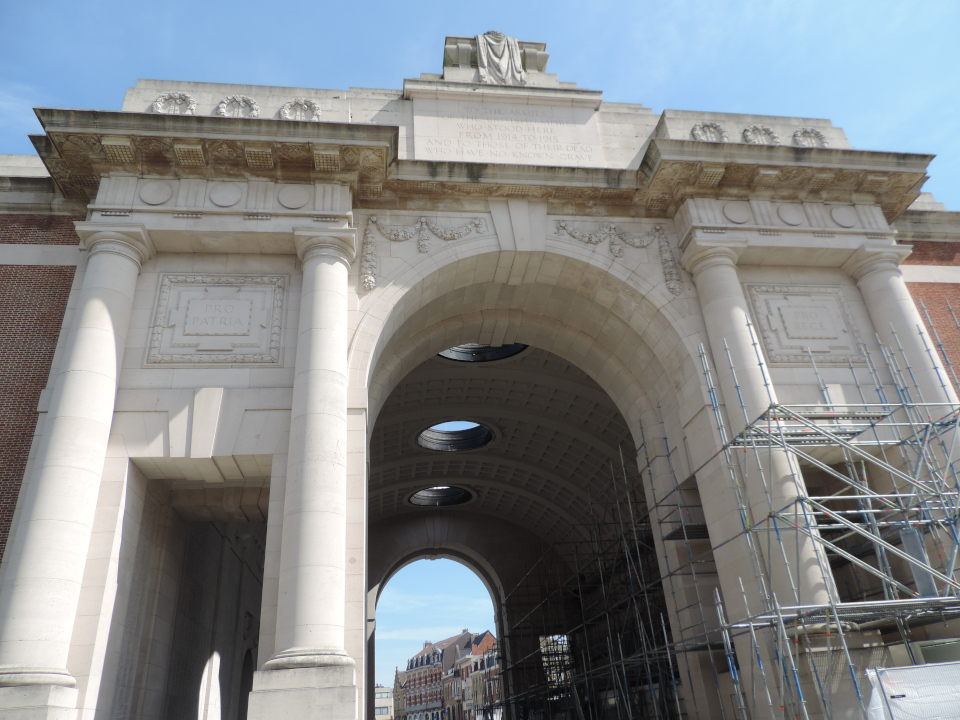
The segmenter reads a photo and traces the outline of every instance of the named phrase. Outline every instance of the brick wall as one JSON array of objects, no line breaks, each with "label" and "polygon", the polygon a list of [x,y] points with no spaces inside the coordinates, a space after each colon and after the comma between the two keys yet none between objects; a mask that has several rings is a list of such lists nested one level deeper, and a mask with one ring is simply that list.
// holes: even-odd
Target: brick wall
[{"label": "brick wall", "polygon": [[[960,284],[948,283],[906,283],[916,302],[928,331],[932,330],[927,315],[931,321],[955,373],[960,377],[960,332],[951,316],[947,302],[960,322]],[[921,306],[921,302],[926,309],[926,314]],[[936,340],[931,332],[931,339]]]},{"label": "brick wall", "polygon": [[[918,308],[928,330],[935,329],[948,359],[955,373],[960,377],[960,331],[950,313],[950,307],[960,321],[960,284],[948,283],[906,283],[917,304]],[[960,265],[960,244],[949,242],[938,242],[921,241],[912,243],[913,253],[904,261],[903,265],[929,265],[952,266]]]},{"label": "brick wall", "polygon": [[[0,265],[0,555],[5,546],[37,420],[37,406],[40,392],[46,385],[75,271],[75,267]],[[54,216],[0,215],[0,243],[74,245],[78,242],[71,217]]]},{"label": "brick wall", "polygon": [[75,231],[73,222],[84,217],[49,216],[9,214],[0,215],[0,243],[7,244],[37,244],[60,245],[78,245],[79,239]]}]

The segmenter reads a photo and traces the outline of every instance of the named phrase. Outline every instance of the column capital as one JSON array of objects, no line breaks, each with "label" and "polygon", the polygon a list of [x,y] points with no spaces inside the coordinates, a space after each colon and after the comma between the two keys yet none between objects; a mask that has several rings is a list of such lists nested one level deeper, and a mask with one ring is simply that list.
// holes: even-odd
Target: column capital
[{"label": "column capital", "polygon": [[841,269],[858,283],[866,276],[879,271],[891,271],[899,274],[899,267],[902,261],[913,251],[909,246],[895,245],[882,245],[872,246],[864,243],[841,265]]},{"label": "column capital", "polygon": [[696,278],[705,269],[718,265],[724,265],[735,266],[740,256],[746,249],[748,244],[745,239],[734,238],[727,240],[706,241],[697,239],[691,240],[685,249],[681,258],[681,265]]},{"label": "column capital", "polygon": [[86,221],[75,221],[76,231],[81,240],[81,247],[92,255],[98,252],[111,252],[122,255],[135,262],[138,266],[152,257],[156,251],[144,225],[121,225],[110,223],[98,223]]},{"label": "column capital", "polygon": [[323,255],[333,258],[343,263],[349,268],[356,256],[357,238],[357,229],[352,227],[338,227],[334,228],[293,228],[293,235],[298,257],[303,262],[312,257]]}]

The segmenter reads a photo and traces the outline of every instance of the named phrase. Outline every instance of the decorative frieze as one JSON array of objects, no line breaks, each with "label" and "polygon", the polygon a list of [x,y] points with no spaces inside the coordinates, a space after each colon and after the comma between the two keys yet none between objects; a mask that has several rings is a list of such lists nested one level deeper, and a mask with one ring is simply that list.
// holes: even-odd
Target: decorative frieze
[{"label": "decorative frieze", "polygon": [[799,286],[748,284],[746,288],[768,361],[772,365],[796,365],[809,364],[811,355],[818,364],[845,365],[849,362],[860,364],[863,360],[860,351],[862,340],[843,293],[841,286]]},{"label": "decorative frieze", "polygon": [[674,295],[680,295],[682,291],[681,273],[673,251],[661,226],[657,225],[650,230],[639,235],[631,235],[612,224],[602,224],[597,232],[584,232],[573,227],[569,221],[559,219],[556,223],[556,231],[558,235],[566,235],[586,245],[598,245],[606,241],[612,255],[617,258],[624,257],[623,245],[639,249],[646,248],[656,241],[666,288]]},{"label": "decorative frieze", "polygon": [[474,218],[465,225],[454,227],[444,227],[424,217],[420,217],[416,222],[408,226],[387,226],[381,223],[378,217],[372,216],[368,218],[364,234],[360,271],[362,287],[367,291],[375,289],[378,270],[378,260],[376,246],[376,234],[378,233],[390,242],[404,242],[416,239],[419,253],[427,253],[430,249],[430,236],[446,241],[459,240],[471,234],[478,234],[483,231],[484,225],[482,218]]},{"label": "decorative frieze", "polygon": [[203,275],[163,274],[161,280],[146,361],[146,366],[169,365],[230,365],[234,364],[279,365],[282,361],[281,344],[286,277],[271,275]]}]

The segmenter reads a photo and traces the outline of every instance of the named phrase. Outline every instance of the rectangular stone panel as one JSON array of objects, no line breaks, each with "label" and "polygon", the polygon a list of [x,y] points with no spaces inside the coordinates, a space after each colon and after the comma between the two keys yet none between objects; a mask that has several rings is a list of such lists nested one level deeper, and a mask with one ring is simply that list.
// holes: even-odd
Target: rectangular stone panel
[{"label": "rectangular stone panel", "polygon": [[605,163],[596,113],[593,109],[565,106],[465,101],[438,99],[416,98],[414,102],[414,150],[416,160],[458,161],[549,166],[604,167]]},{"label": "rectangular stone panel", "polygon": [[282,361],[282,330],[286,277],[274,275],[197,275],[163,274],[161,278],[145,366],[170,365],[280,365]]},{"label": "rectangular stone panel", "polygon": [[811,354],[817,363],[846,365],[849,360],[858,364],[864,362],[859,351],[861,340],[857,326],[852,317],[840,286],[795,286],[749,284],[745,286],[768,362],[772,365],[809,365]]}]

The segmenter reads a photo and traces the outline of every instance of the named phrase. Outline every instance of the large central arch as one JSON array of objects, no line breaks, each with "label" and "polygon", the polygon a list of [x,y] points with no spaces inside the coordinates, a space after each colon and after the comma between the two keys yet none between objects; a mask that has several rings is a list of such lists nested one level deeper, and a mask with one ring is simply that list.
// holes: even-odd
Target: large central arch
[{"label": "large central arch", "polygon": [[[368,442],[377,445],[369,450],[368,525],[368,673],[372,667],[376,599],[386,580],[404,563],[421,556],[446,556],[462,560],[486,581],[497,604],[498,631],[509,632],[511,620],[502,603],[537,562],[571,563],[553,544],[570,534],[578,508],[584,507],[599,480],[583,481],[583,474],[538,470],[534,462],[498,457],[496,465],[510,464],[514,472],[535,471],[547,476],[536,491],[502,482],[498,485],[541,511],[537,522],[503,513],[491,502],[449,509],[413,509],[403,501],[410,492],[438,477],[451,482],[449,470],[434,471],[425,460],[391,485],[382,477],[404,459],[383,459],[384,421],[407,427],[390,441],[409,449],[409,430],[443,407],[449,416],[459,413],[476,417],[492,406],[459,395],[448,403],[430,400],[419,406],[408,386],[428,379],[437,384],[449,375],[450,382],[524,382],[524,356],[462,370],[454,361],[436,359],[437,353],[464,343],[527,344],[562,380],[545,370],[538,384],[564,383],[567,392],[608,408],[620,432],[590,424],[590,417],[559,417],[537,412],[533,424],[592,447],[584,456],[601,467],[627,447],[626,466],[636,474],[634,456],[648,434],[681,438],[707,404],[698,349],[704,329],[690,304],[698,302],[689,283],[679,298],[637,272],[597,261],[596,256],[571,257],[569,247],[562,253],[491,252],[478,241],[477,254],[443,252],[362,300],[363,319],[355,332],[351,358],[351,378],[368,386]],[[473,462],[473,469],[454,478],[494,488],[498,482],[477,476],[490,474]],[[525,415],[507,402],[495,403],[494,414]],[[676,454],[679,474],[688,473],[687,448]],[[657,557],[676,552],[656,538]],[[646,453],[661,454],[652,442]]]}]

